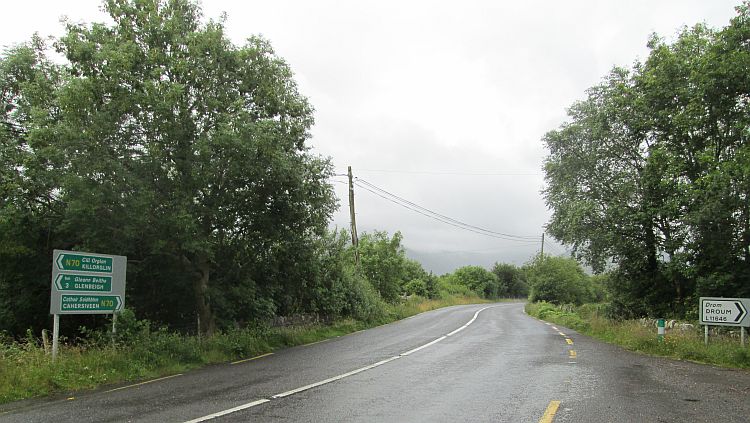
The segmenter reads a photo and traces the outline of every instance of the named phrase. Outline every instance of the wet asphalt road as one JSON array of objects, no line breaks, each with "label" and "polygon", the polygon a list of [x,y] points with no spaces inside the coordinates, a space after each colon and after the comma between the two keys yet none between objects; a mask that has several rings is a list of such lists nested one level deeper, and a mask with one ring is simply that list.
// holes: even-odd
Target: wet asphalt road
[{"label": "wet asphalt road", "polygon": [[638,355],[527,317],[520,302],[452,307],[421,314],[407,320],[315,344],[292,348],[242,363],[218,365],[146,384],[111,386],[93,392],[76,394],[75,399],[32,400],[0,406],[0,422],[185,422],[202,418],[215,422],[541,422],[546,410],[560,404],[549,422],[750,422],[750,373]]}]

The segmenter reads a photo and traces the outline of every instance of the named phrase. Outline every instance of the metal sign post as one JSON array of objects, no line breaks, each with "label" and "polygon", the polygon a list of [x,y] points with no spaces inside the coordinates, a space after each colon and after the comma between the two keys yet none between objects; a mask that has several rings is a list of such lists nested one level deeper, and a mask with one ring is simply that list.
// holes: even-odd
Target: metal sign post
[{"label": "metal sign post", "polygon": [[52,355],[52,359],[53,363],[56,361],[58,352],[59,342],[59,315],[54,313],[53,322],[53,332]]},{"label": "metal sign post", "polygon": [[740,328],[741,343],[744,348],[745,328],[750,326],[750,299],[745,298],[700,297],[700,324],[705,325],[704,334],[704,343],[708,345],[709,326],[713,325],[718,326],[732,326]]}]

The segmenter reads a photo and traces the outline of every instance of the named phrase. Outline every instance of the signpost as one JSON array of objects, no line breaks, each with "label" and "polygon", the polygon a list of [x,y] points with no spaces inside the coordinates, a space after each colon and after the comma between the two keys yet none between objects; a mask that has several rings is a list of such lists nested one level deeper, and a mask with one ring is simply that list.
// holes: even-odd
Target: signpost
[{"label": "signpost", "polygon": [[742,346],[745,346],[745,328],[750,326],[750,315],[747,310],[750,310],[750,299],[746,298],[724,298],[700,297],[700,323],[705,325],[704,342],[708,344],[708,328],[710,325],[723,326],[732,326],[740,328]]},{"label": "signpost", "polygon": [[59,332],[59,315],[64,314],[113,314],[113,321],[118,311],[124,307],[127,257],[75,251],[53,250],[53,258],[50,309],[50,313],[54,315],[52,356],[54,361],[57,355]]}]

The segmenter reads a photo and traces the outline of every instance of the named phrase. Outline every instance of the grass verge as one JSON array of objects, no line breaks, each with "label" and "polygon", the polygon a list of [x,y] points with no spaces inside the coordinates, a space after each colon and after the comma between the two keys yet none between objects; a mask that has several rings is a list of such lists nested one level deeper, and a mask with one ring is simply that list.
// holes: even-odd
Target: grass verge
[{"label": "grass verge", "polygon": [[106,334],[92,333],[88,340],[74,345],[62,345],[57,362],[53,366],[49,355],[36,339],[31,336],[23,342],[0,342],[0,404],[28,398],[95,388],[105,384],[148,379],[179,373],[211,364],[228,362],[272,352],[279,349],[316,342],[402,319],[427,311],[447,306],[488,302],[476,297],[451,296],[444,299],[423,299],[415,297],[396,305],[387,305],[385,314],[376,321],[366,322],[349,319],[340,320],[327,325],[313,325],[275,328],[263,327],[232,330],[218,333],[208,338],[184,335],[164,329],[151,329],[148,322],[137,321],[128,328],[117,332],[123,336],[116,346],[112,345]]},{"label": "grass verge", "polygon": [[628,350],[654,355],[726,367],[750,369],[750,348],[740,346],[740,340],[727,334],[713,335],[708,345],[704,344],[703,334],[700,326],[686,330],[675,329],[667,331],[663,341],[658,341],[656,327],[645,325],[640,321],[615,321],[601,316],[597,305],[589,304],[578,307],[562,307],[543,302],[526,304],[526,311],[529,315],[573,329],[584,334],[603,341],[621,346]]}]

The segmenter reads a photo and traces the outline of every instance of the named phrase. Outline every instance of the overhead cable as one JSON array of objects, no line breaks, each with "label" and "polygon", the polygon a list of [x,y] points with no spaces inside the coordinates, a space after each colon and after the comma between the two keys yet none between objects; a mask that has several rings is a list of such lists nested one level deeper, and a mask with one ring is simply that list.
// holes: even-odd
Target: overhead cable
[{"label": "overhead cable", "polygon": [[356,181],[364,184],[387,195],[405,203],[431,214],[450,221],[459,225],[495,235],[523,240],[528,240],[539,241],[540,237],[538,236],[523,236],[494,231],[468,224],[458,220],[433,211],[389,192],[388,191],[360,178],[356,178]]},{"label": "overhead cable", "polygon": [[400,170],[378,169],[358,169],[358,172],[385,173],[408,174],[440,175],[457,176],[539,176],[543,173],[535,172],[525,172],[521,171],[515,172],[511,171],[505,172],[472,172],[450,171],[418,171]]},{"label": "overhead cable", "polygon": [[465,223],[428,209],[410,201],[391,193],[360,178],[356,178],[355,184],[360,188],[365,190],[402,207],[409,209],[422,215],[446,224],[471,232],[495,238],[522,243],[533,244],[539,242],[540,238],[532,236],[522,236],[493,231],[483,228]]}]

